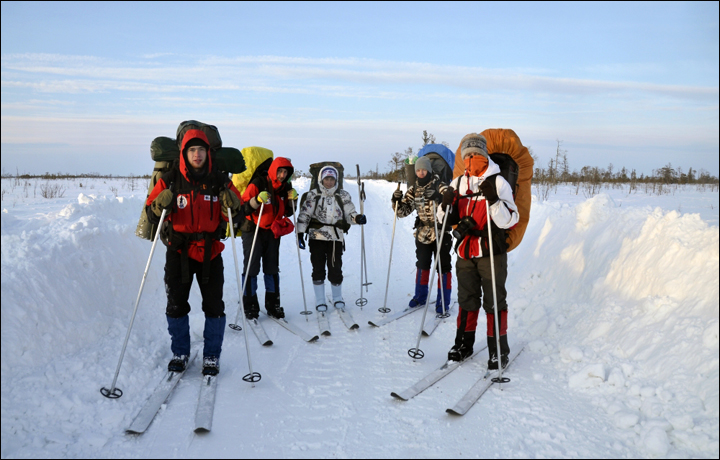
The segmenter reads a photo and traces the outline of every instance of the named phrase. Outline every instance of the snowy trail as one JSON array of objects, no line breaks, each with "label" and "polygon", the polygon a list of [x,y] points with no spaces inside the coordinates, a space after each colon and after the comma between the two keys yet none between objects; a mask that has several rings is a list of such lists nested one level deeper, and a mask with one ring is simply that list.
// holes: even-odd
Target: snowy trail
[{"label": "snowy trail", "polygon": [[[98,181],[96,190],[73,189],[64,200],[28,199],[27,205],[14,207],[4,198],[2,220],[2,457],[298,458],[333,457],[695,457],[718,457],[718,195],[688,191],[658,198],[603,194],[587,200],[569,193],[545,203],[535,203],[524,243],[509,256],[510,340],[530,343],[508,372],[511,382],[486,394],[463,418],[444,413],[483,374],[485,358],[459,369],[409,402],[396,401],[389,393],[406,388],[443,362],[454,337],[454,317],[445,321],[432,336],[420,340],[426,358],[414,362],[406,353],[416,342],[422,315],[412,315],[379,328],[368,327],[367,320],[381,318],[393,217],[388,198],[397,185],[381,181],[366,182],[368,224],[365,232],[370,279],[369,302],[362,310],[353,305],[359,291],[359,228],[352,226],[344,256],[344,297],[361,329],[349,332],[335,312],[329,316],[333,335],[308,344],[268,319],[262,322],[275,345],[263,348],[252,336],[249,341],[254,370],[264,375],[254,388],[240,379],[248,372],[244,335],[227,328],[212,433],[197,436],[191,431],[201,376],[197,365],[188,371],[169,402],[142,437],[122,434],[162,374],[170,354],[164,315],[165,294],[162,284],[164,247],[160,246],[154,258],[118,382],[125,395],[115,402],[100,396],[99,387],[110,385],[150,246],[133,235],[143,193],[122,189],[117,199]],[[415,249],[411,233],[414,216],[397,221],[388,304],[395,312],[406,305],[413,290]],[[311,333],[318,333],[315,315],[305,320],[294,239],[285,237],[281,247],[281,293],[288,320]],[[234,320],[238,293],[229,241],[224,252],[226,313]],[[191,290],[191,331],[194,346],[201,346],[203,322],[198,289]],[[314,307],[308,251],[301,251],[309,310]],[[677,200],[698,214],[679,213]],[[357,205],[357,185],[345,184]]]}]

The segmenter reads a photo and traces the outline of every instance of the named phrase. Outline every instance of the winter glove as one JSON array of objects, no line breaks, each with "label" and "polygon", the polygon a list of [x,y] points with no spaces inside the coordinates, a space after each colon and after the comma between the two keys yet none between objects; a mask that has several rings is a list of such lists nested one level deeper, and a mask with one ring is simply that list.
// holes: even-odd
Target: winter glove
[{"label": "winter glove", "polygon": [[443,211],[447,209],[447,207],[452,205],[455,199],[455,191],[452,187],[448,187],[448,188],[444,194],[443,194],[441,207]]},{"label": "winter glove", "polygon": [[478,186],[489,203],[491,205],[497,202],[499,199],[497,192],[496,183],[494,176],[490,178],[486,179]]},{"label": "winter glove", "polygon": [[228,206],[234,212],[238,210],[241,204],[240,200],[236,194],[232,190],[226,189],[220,192],[220,198],[223,210],[227,210]]},{"label": "winter glove", "polygon": [[298,235],[298,244],[299,248],[304,250],[306,247],[305,241],[306,235],[305,233],[301,232],[299,232]]},{"label": "winter glove", "polygon": [[297,191],[293,188],[288,193],[288,199],[293,201],[298,199],[298,195]]},{"label": "winter glove", "polygon": [[403,195],[402,191],[398,189],[393,192],[392,198],[392,202],[395,203],[401,200],[403,196]]},{"label": "winter glove", "polygon": [[164,209],[170,209],[174,200],[174,196],[171,190],[165,189],[155,198],[151,204],[151,208],[153,212],[157,217],[161,216]]},{"label": "winter glove", "polygon": [[442,200],[443,196],[437,190],[432,188],[428,188],[424,193],[424,197],[426,200],[430,200],[438,202]]},{"label": "winter glove", "polygon": [[356,224],[361,225],[363,225],[367,223],[367,219],[365,215],[361,214],[357,214],[354,219]]},{"label": "winter glove", "polygon": [[268,192],[266,191],[262,191],[257,195],[256,200],[260,203],[266,204],[270,202],[271,198]]}]

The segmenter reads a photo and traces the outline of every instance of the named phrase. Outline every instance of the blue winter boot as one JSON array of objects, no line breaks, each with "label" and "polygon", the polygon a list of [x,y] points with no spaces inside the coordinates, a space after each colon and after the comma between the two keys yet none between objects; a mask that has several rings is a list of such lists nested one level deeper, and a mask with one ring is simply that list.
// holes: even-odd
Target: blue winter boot
[{"label": "blue winter boot", "polygon": [[[452,279],[451,272],[447,272],[442,274],[438,281],[438,292],[436,302],[436,314],[443,314],[448,312],[451,302],[451,298],[452,288],[451,283]],[[444,301],[444,309],[443,306],[443,299]],[[442,288],[440,287],[442,282]]]},{"label": "blue winter boot", "polygon": [[428,288],[430,270],[426,270],[418,269],[416,273],[416,281],[415,292],[414,296],[409,303],[409,307],[424,306],[427,300],[428,293],[429,287]]},{"label": "blue winter boot", "polygon": [[224,316],[217,318],[208,317],[206,316],[203,336],[204,338],[204,343],[203,356],[206,357],[211,356],[220,357],[222,346],[226,321],[226,317]]},{"label": "blue winter boot", "polygon": [[180,318],[173,318],[166,315],[168,326],[168,331],[171,337],[171,349],[173,357],[168,366],[168,371],[179,372],[183,372],[189,360],[190,350],[189,316],[186,315]]}]

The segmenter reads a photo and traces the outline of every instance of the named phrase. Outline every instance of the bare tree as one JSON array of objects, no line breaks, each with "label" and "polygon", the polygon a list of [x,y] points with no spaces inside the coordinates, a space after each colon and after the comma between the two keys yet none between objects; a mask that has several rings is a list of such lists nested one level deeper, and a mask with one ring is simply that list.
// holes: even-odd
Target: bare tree
[{"label": "bare tree", "polygon": [[423,133],[422,138],[423,142],[422,147],[429,144],[434,144],[436,143],[436,139],[434,135],[430,133],[427,132],[427,130],[423,130]]}]

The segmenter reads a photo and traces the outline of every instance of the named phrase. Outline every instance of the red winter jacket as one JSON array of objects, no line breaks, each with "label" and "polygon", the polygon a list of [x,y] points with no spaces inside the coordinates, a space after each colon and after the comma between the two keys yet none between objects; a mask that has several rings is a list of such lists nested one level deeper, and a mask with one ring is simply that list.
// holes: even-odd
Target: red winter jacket
[{"label": "red winter jacket", "polygon": [[[256,198],[259,193],[266,190],[271,196],[271,203],[265,204],[259,226],[263,229],[270,229],[273,222],[278,218],[292,214],[292,209],[287,203],[287,193],[290,189],[289,180],[293,173],[294,169],[289,159],[281,157],[277,157],[272,162],[266,177],[258,177],[252,180],[242,195],[241,199],[245,203],[249,203],[252,198]],[[277,181],[277,170],[282,167],[288,169],[288,175],[284,182]],[[246,218],[253,221],[257,226],[260,207],[251,213],[247,214]]]},{"label": "red winter jacket", "polygon": [[[150,205],[161,192],[169,187],[171,181],[175,181],[172,187],[175,198],[171,212],[166,219],[171,223],[174,232],[190,234],[201,234],[205,232],[216,232],[221,222],[227,222],[227,218],[221,213],[221,205],[218,194],[223,188],[228,188],[240,198],[240,193],[226,176],[212,169],[212,155],[208,152],[204,176],[195,180],[183,154],[186,145],[191,139],[198,138],[209,144],[207,137],[200,129],[188,130],[183,139],[178,168],[173,169],[160,178],[146,200],[146,207]],[[188,256],[196,261],[203,262],[205,241],[201,238],[191,239],[188,243]],[[224,248],[224,244],[215,238],[212,240],[211,258],[215,258]],[[179,253],[183,248],[178,248]]]}]

